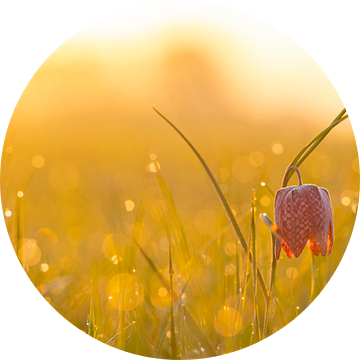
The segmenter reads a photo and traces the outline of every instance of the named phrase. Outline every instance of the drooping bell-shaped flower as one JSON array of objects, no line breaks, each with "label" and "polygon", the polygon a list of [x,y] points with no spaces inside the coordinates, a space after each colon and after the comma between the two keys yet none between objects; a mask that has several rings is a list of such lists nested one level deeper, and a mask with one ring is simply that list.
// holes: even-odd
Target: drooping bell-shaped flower
[{"label": "drooping bell-shaped flower", "polygon": [[316,256],[320,253],[324,256],[331,253],[334,240],[334,224],[330,196],[327,190],[311,184],[302,184],[300,173],[296,166],[292,166],[287,169],[287,172],[292,169],[296,171],[299,179],[299,185],[285,187],[277,191],[275,199],[275,229],[279,235],[276,239],[276,244],[275,248],[276,258],[279,259],[282,245],[289,258],[298,257],[302,252],[307,244],[310,249]]}]

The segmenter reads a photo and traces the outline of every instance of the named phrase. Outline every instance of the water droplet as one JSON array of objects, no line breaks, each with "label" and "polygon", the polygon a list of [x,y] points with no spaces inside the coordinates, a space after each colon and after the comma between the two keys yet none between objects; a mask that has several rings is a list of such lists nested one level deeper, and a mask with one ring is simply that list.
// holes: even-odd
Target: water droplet
[{"label": "water droplet", "polygon": [[24,194],[22,191],[18,191],[17,195],[20,199],[21,198],[25,195]]},{"label": "water droplet", "polygon": [[6,209],[4,214],[6,217],[10,217],[12,214],[11,210],[7,209]]},{"label": "water droplet", "polygon": [[260,184],[260,185],[264,187],[266,184],[263,180]]}]

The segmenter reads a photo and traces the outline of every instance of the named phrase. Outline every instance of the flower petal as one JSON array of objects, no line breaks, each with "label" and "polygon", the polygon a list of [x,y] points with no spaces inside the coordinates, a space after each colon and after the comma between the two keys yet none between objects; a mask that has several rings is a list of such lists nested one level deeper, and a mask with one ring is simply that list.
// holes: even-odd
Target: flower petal
[{"label": "flower petal", "polygon": [[311,235],[310,239],[309,239],[307,244],[309,248],[313,253],[314,255],[318,256],[320,252],[320,251],[313,240],[313,236]]},{"label": "flower petal", "polygon": [[325,206],[325,211],[326,223],[325,232],[328,228],[329,229],[327,235],[327,254],[331,254],[332,248],[334,241],[334,222],[331,204],[331,201],[330,196],[328,192],[325,188],[320,188],[320,193],[322,194],[322,198]]},{"label": "flower petal", "polygon": [[314,242],[322,255],[325,256],[327,252],[328,244],[327,246],[328,227],[326,228],[326,223],[330,223],[325,214],[325,205],[323,201],[324,195],[317,186],[313,185],[304,185],[302,186],[306,191],[307,201],[308,205],[310,218],[311,222],[311,228]]},{"label": "flower petal", "polygon": [[306,245],[310,237],[311,231],[311,223],[309,209],[306,194],[306,190],[303,186],[299,186],[292,190],[292,210],[293,232],[293,244],[288,243],[288,245],[296,257],[300,256]]},{"label": "flower petal", "polygon": [[294,255],[284,240],[283,238],[282,245],[282,246],[287,255],[290,259],[292,259]]},{"label": "flower petal", "polygon": [[[277,192],[275,200],[275,223],[279,226],[283,239],[283,244],[285,243],[287,249],[290,246],[291,249],[294,242],[293,237],[294,231],[292,217],[292,197],[291,193],[295,186],[291,186],[280,190]],[[284,250],[286,251],[284,247],[283,245]]]},{"label": "flower petal", "polygon": [[275,240],[275,254],[276,260],[279,260],[281,251],[281,247],[282,241],[283,241],[281,232],[278,226],[279,225],[273,224],[272,227],[273,227],[272,231],[274,232]]}]

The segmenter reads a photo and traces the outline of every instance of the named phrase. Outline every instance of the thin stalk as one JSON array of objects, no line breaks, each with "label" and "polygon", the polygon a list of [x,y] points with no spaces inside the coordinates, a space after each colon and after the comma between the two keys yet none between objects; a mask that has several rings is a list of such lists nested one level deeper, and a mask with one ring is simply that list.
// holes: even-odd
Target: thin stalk
[{"label": "thin stalk", "polygon": [[311,288],[310,299],[310,303],[314,301],[317,296],[319,295],[320,291],[319,281],[317,278],[316,273],[317,267],[315,255],[311,252],[309,252],[311,259],[311,275],[312,273],[311,282]]},{"label": "thin stalk", "polygon": [[90,306],[89,325],[89,335],[94,338],[96,338],[96,334],[95,327],[96,329],[95,320],[94,300],[93,298],[93,281],[91,278],[90,283]]},{"label": "thin stalk", "polygon": [[[209,168],[201,156],[195,148],[183,134],[166,118],[159,112],[154,108],[153,108],[155,112],[167,122],[183,139],[188,145],[194,153],[202,165],[206,172],[224,209],[229,220],[237,237],[241,244],[245,252],[248,253],[248,247],[246,242],[242,234],[231,210],[217,182],[214,177]],[[268,291],[263,277],[257,265],[255,268],[262,291],[265,298],[268,296]],[[249,258],[252,263],[252,255],[253,254],[249,253]]]},{"label": "thin stalk", "polygon": [[272,308],[274,292],[275,284],[275,278],[277,266],[277,262],[275,254],[275,245],[276,237],[271,232],[272,244],[272,255],[271,272],[269,290],[269,296],[267,300],[265,316],[264,322],[263,333],[263,337],[264,339],[267,335],[267,331],[270,321]]},{"label": "thin stalk", "polygon": [[256,197],[255,190],[253,190],[252,204],[251,215],[251,231],[252,243],[251,241],[253,259],[252,263],[253,281],[254,303],[254,329],[253,327],[254,335],[254,342],[261,340],[259,334],[258,314],[257,299],[257,253],[256,234],[255,213]]},{"label": "thin stalk", "polygon": [[15,206],[16,219],[15,226],[15,235],[14,233],[15,241],[15,250],[17,253],[19,259],[24,270],[26,270],[26,266],[24,262],[24,251],[26,250],[22,249],[22,248],[24,244],[24,231],[23,212],[22,197],[21,195],[20,197],[18,192],[16,199]]},{"label": "thin stalk", "polygon": [[174,300],[173,295],[173,279],[174,271],[172,266],[172,262],[171,247],[169,243],[169,266],[170,288],[170,335],[171,333],[170,340],[170,351],[171,359],[176,359],[177,355],[176,346],[175,330],[174,317],[174,308],[173,304]]}]

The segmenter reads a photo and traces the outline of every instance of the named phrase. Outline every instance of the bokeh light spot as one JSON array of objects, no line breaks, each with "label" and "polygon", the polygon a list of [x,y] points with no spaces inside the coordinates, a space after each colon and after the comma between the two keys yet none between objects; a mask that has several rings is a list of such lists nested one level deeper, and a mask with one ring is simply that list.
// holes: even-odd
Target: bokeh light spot
[{"label": "bokeh light spot", "polygon": [[235,268],[234,264],[230,263],[228,263],[225,267],[225,273],[228,275],[234,275],[235,273]]},{"label": "bokeh light spot", "polygon": [[263,196],[260,200],[261,205],[265,207],[269,206],[271,203],[271,199],[267,196]]},{"label": "bokeh light spot", "polygon": [[131,212],[133,210],[134,210],[135,207],[135,203],[131,200],[127,200],[126,199],[125,204],[126,211]]},{"label": "bokeh light spot", "polygon": [[135,308],[143,301],[144,295],[144,291],[142,286],[137,277],[133,275],[126,273],[122,273],[113,277],[109,282],[106,290],[107,296],[111,305],[117,309],[122,310],[131,310]]},{"label": "bokeh light spot", "polygon": [[286,273],[287,277],[291,280],[295,279],[298,275],[298,271],[297,269],[293,267],[289,267],[286,271]]},{"label": "bokeh light spot", "polygon": [[340,194],[340,198],[343,205],[348,206],[354,200],[355,196],[355,192],[351,190],[345,190]]},{"label": "bokeh light spot", "polygon": [[242,326],[242,317],[238,311],[228,306],[226,306],[221,309],[215,317],[214,321],[214,325],[217,332],[221,335],[226,337],[230,337],[235,335],[241,330]]},{"label": "bokeh light spot", "polygon": [[24,243],[22,247],[19,249],[18,256],[20,260],[22,260],[23,264],[29,266],[33,266],[37,264],[40,260],[42,254],[40,249],[37,244],[36,240],[32,239],[24,239]]},{"label": "bokeh light spot", "polygon": [[42,263],[40,266],[41,271],[43,272],[47,272],[49,269],[49,265],[46,263]]},{"label": "bokeh light spot", "polygon": [[164,297],[167,296],[168,292],[166,288],[162,287],[158,290],[158,294],[160,297]]},{"label": "bokeh light spot", "polygon": [[35,155],[32,159],[32,165],[36,168],[40,168],[44,166],[45,162],[45,160],[43,156],[39,155]]},{"label": "bokeh light spot", "polygon": [[6,217],[10,217],[12,214],[11,210],[7,209],[6,209],[4,213],[4,214]]},{"label": "bokeh light spot", "polygon": [[263,153],[259,151],[255,151],[251,153],[249,157],[249,161],[252,166],[259,167],[264,164],[265,158],[265,157]]},{"label": "bokeh light spot", "polygon": [[274,154],[279,155],[283,152],[284,149],[282,144],[278,142],[274,142],[271,146],[271,148]]},{"label": "bokeh light spot", "polygon": [[121,239],[123,239],[121,235],[117,233],[112,233],[114,234],[109,234],[105,239],[103,243],[103,251],[105,255],[109,260],[115,264],[118,264],[120,260],[121,261],[122,261],[120,244],[122,243]]},{"label": "bokeh light spot", "polygon": [[18,191],[17,194],[18,197],[21,198],[25,195],[24,194],[22,191]]}]

